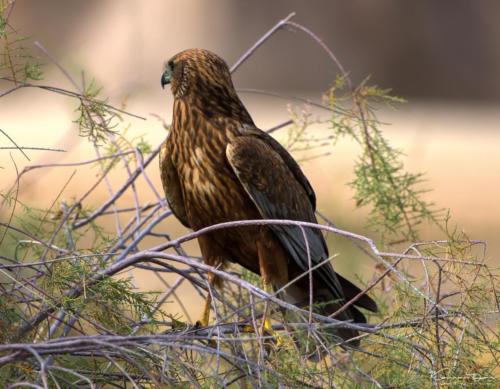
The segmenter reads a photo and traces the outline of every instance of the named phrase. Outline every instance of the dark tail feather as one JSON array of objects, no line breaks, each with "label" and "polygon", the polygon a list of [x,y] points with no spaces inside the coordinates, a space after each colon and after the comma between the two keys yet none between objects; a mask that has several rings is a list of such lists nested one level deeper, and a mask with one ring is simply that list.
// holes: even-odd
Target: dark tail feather
[{"label": "dark tail feather", "polygon": [[[354,324],[364,324],[368,322],[364,315],[356,306],[366,309],[372,312],[377,312],[378,308],[374,300],[364,293],[351,305],[345,310],[333,318],[343,321],[347,321]],[[327,303],[319,308],[317,313],[327,316],[331,315],[338,311],[344,304],[358,295],[361,291],[361,289],[337,273],[336,275],[342,288],[345,299],[343,302],[337,302]],[[345,341],[352,340],[348,342],[349,346],[358,347],[360,343],[359,339],[350,340],[359,336],[359,332],[357,330],[348,328],[342,328],[338,327],[328,331],[333,338],[340,338]],[[335,300],[334,298],[330,296],[331,297],[322,297],[318,300],[329,301]]]},{"label": "dark tail feather", "polygon": [[[293,334],[294,340],[302,355],[307,356],[308,359],[316,362],[322,359],[327,353],[325,346],[329,347],[329,345],[341,343],[343,341],[350,341],[341,347],[345,348],[352,347],[357,348],[360,343],[359,339],[350,340],[359,336],[359,332],[354,329],[338,327],[331,327],[329,328],[323,328],[316,331],[314,336],[306,331],[298,331]],[[362,313],[356,308],[352,306],[348,309],[335,317],[338,320],[359,323],[366,323],[366,319]],[[336,303],[328,303],[324,305],[319,304],[314,312],[324,316],[328,316],[338,310],[342,306]],[[291,322],[296,320],[292,320],[289,313],[286,318]],[[321,342],[318,341],[317,337],[321,338]]]},{"label": "dark tail feather", "polygon": [[[358,330],[344,327],[332,327],[320,329],[315,333],[322,339],[323,344],[327,345],[349,341],[344,345],[341,346],[344,348],[360,346],[360,340],[355,338],[359,336]],[[325,355],[326,351],[322,345],[312,336],[305,331],[297,331],[293,336],[296,344],[303,355],[307,355],[309,359],[318,361]],[[334,317],[335,319],[355,324],[365,324],[367,320],[363,313],[352,305],[349,308]],[[325,316],[329,316],[334,313],[342,307],[343,303],[331,302],[331,299],[323,298],[317,298],[314,312]],[[283,312],[288,322],[302,322],[305,318],[290,312]],[[307,309],[307,305],[299,304],[303,309]],[[326,302],[321,303],[322,300]]]},{"label": "dark tail feather", "polygon": [[[342,288],[343,300],[339,301],[330,289],[323,288],[314,290],[314,312],[324,316],[330,316],[342,308],[343,305],[358,295],[362,290],[340,275],[336,274],[338,278],[339,283]],[[359,336],[359,331],[354,328],[336,327],[322,328],[317,331],[317,335],[321,337],[323,343],[327,345],[348,341],[341,347],[358,347],[360,343],[360,339],[353,339]],[[377,305],[370,297],[365,294],[360,296],[354,303],[338,314],[332,317],[337,320],[355,324],[364,324],[368,322],[364,315],[356,306],[366,309],[373,312],[377,312]],[[316,360],[324,356],[326,350],[315,339],[315,337],[305,331],[304,332],[298,331],[294,336],[295,342],[304,355],[308,355],[310,359]],[[304,309],[308,309],[309,293],[308,287],[293,285],[288,290],[281,295],[283,299]],[[288,311],[285,315],[287,321],[291,323],[301,322],[306,319],[302,316]]]},{"label": "dark tail feather", "polygon": [[[337,343],[342,340],[347,341],[349,346],[357,347],[360,343],[359,339],[350,340],[359,336],[359,332],[355,329],[338,327],[327,331],[326,336],[330,341],[332,343]],[[362,312],[352,305],[344,311],[332,318],[354,324],[363,324],[367,322],[366,318]],[[332,315],[342,307],[343,303],[332,303],[330,304],[326,304],[323,308],[319,309],[317,313],[327,316]]]},{"label": "dark tail feather", "polygon": [[[353,284],[348,280],[344,278],[340,275],[336,274],[337,277],[343,290],[346,301],[349,301],[361,292],[361,289]],[[364,294],[359,299],[354,302],[354,305],[368,310],[372,312],[377,312],[378,310],[377,306],[374,300],[371,299],[368,295]]]}]

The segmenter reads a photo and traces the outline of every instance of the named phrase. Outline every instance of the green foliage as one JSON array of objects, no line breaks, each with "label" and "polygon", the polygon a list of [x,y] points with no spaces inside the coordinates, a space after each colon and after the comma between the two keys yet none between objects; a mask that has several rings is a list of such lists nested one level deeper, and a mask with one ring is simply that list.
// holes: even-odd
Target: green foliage
[{"label": "green foliage", "polygon": [[9,6],[11,5],[11,2],[2,0],[0,4],[0,79],[8,79],[14,82],[15,84],[27,82],[31,80],[41,80],[43,76],[41,65],[36,57],[32,55],[30,50],[24,45],[28,38],[19,35],[9,24],[7,19]]},{"label": "green foliage", "polygon": [[150,154],[152,151],[152,146],[142,137],[141,136],[136,146],[139,152],[144,155],[146,154]]},{"label": "green foliage", "polygon": [[418,241],[418,226],[426,220],[439,225],[441,212],[435,209],[434,204],[425,200],[422,196],[427,190],[421,187],[423,173],[409,173],[404,168],[402,151],[392,147],[382,133],[381,124],[374,113],[382,105],[391,106],[405,101],[401,98],[390,95],[390,89],[381,89],[373,85],[368,85],[369,78],[365,79],[360,85],[352,90],[346,87],[346,77],[339,76],[326,95],[325,100],[333,113],[329,121],[336,138],[347,137],[356,142],[361,148],[355,167],[353,181],[349,184],[354,190],[354,198],[357,207],[370,207],[368,225],[381,234],[382,241],[392,238],[393,240]]},{"label": "green foliage", "polygon": [[96,144],[104,142],[108,139],[109,135],[114,133],[119,121],[121,118],[115,110],[107,104],[107,99],[103,100],[99,99],[102,88],[98,86],[93,79],[88,85],[84,85],[84,89],[80,98],[80,103],[77,109],[79,116],[74,122],[78,124],[80,136],[86,137],[91,141]]},{"label": "green foliage", "polygon": [[[9,234],[9,245],[3,245],[1,253],[4,258],[12,257],[18,265],[36,262],[45,257],[47,271],[35,278],[36,286],[31,281],[36,274],[31,270],[45,267],[32,266],[23,268],[15,275],[20,285],[27,283],[19,292],[0,295],[0,343],[7,342],[16,337],[22,325],[44,306],[63,308],[68,320],[75,319],[74,330],[69,334],[76,334],[83,330],[88,335],[100,333],[103,328],[112,333],[123,335],[145,331],[158,331],[156,320],[161,322],[167,317],[157,303],[157,293],[137,291],[130,278],[118,277],[105,277],[98,283],[90,282],[96,273],[106,268],[109,264],[103,261],[103,253],[115,240],[101,228],[89,228],[81,233],[73,232],[70,240],[66,234],[54,234],[61,222],[60,217],[49,217],[50,211],[42,209],[35,209],[24,206],[21,214],[16,217],[16,224],[20,229],[42,241],[49,241],[50,237],[55,236],[51,244],[59,250],[50,250],[45,253],[45,247],[31,240],[20,239],[18,235]],[[55,363],[67,370],[55,374],[58,381],[70,376],[75,379],[71,369],[91,372],[95,382],[105,382],[109,366],[106,360],[78,357],[55,356]],[[27,363],[0,367],[0,386],[5,387],[14,382],[36,380],[37,370]],[[48,327],[40,327],[24,336],[20,341],[28,342],[47,335]],[[97,231],[91,250],[86,250],[84,241],[88,234]],[[80,285],[84,287],[82,293],[75,296],[68,296],[66,292]],[[8,275],[7,270],[0,267],[0,280],[6,282]],[[53,338],[61,337],[64,325],[52,334]],[[144,321],[145,325],[138,327],[130,325]],[[32,298],[26,300],[24,293],[32,294]],[[132,372],[137,368],[130,365],[127,371]],[[64,254],[60,251],[66,249],[71,251]]]},{"label": "green foliage", "polygon": [[0,318],[1,316],[0,325],[0,344],[9,341],[9,334],[11,334],[14,328],[18,325],[22,315],[18,312],[18,308],[15,303],[12,302],[9,296],[0,296]]}]

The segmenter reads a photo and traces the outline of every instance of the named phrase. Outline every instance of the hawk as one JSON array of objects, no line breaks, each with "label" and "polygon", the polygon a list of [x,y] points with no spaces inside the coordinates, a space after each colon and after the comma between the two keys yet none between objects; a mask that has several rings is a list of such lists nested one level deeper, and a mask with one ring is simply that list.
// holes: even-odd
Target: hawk
[{"label": "hawk", "polygon": [[[316,200],[314,191],[298,164],[280,143],[257,127],[235,91],[228,66],[218,55],[204,49],[189,49],[176,54],[166,64],[161,79],[161,87],[170,84],[174,99],[171,131],[161,148],[160,161],[161,179],[170,208],[183,225],[195,231],[218,223],[242,220],[267,219],[282,219],[318,223],[315,216]],[[312,272],[312,297],[315,312],[328,316],[337,311],[344,303],[360,293],[360,289],[334,271],[330,262],[327,245],[320,230],[288,225],[262,225],[222,229],[202,235],[198,239],[203,259],[208,265],[221,266],[230,260],[261,276],[266,291],[281,289],[293,279],[304,275],[280,292],[281,299],[300,307],[307,307],[310,300],[310,276],[304,274],[311,267],[317,266]],[[335,319],[366,323],[365,316],[354,305],[375,312],[378,307],[368,295],[362,295],[355,303],[337,315]],[[335,334],[345,340],[358,336],[357,330],[338,328]],[[208,325],[211,300],[208,294],[200,325]],[[213,286],[219,282],[214,275],[208,274],[209,281]],[[270,328],[269,322],[265,321],[265,327]]]}]

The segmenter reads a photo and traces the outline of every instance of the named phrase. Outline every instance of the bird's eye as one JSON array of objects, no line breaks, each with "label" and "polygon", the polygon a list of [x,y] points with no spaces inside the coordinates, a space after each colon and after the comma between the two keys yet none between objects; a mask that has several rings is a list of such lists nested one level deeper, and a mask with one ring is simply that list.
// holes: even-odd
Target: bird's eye
[{"label": "bird's eye", "polygon": [[174,69],[174,61],[170,60],[168,63],[168,66],[171,70],[172,72]]}]

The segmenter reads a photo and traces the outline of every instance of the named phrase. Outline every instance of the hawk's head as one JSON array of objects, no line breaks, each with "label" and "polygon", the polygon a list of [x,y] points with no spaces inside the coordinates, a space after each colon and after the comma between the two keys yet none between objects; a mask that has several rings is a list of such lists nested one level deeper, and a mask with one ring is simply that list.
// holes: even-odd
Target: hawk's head
[{"label": "hawk's head", "polygon": [[171,88],[175,98],[180,98],[189,94],[199,94],[208,95],[213,94],[222,95],[226,94],[232,97],[235,93],[229,69],[224,60],[217,55],[207,50],[201,49],[188,49],[175,55],[166,63],[164,71],[161,77],[161,85],[171,84]]}]

